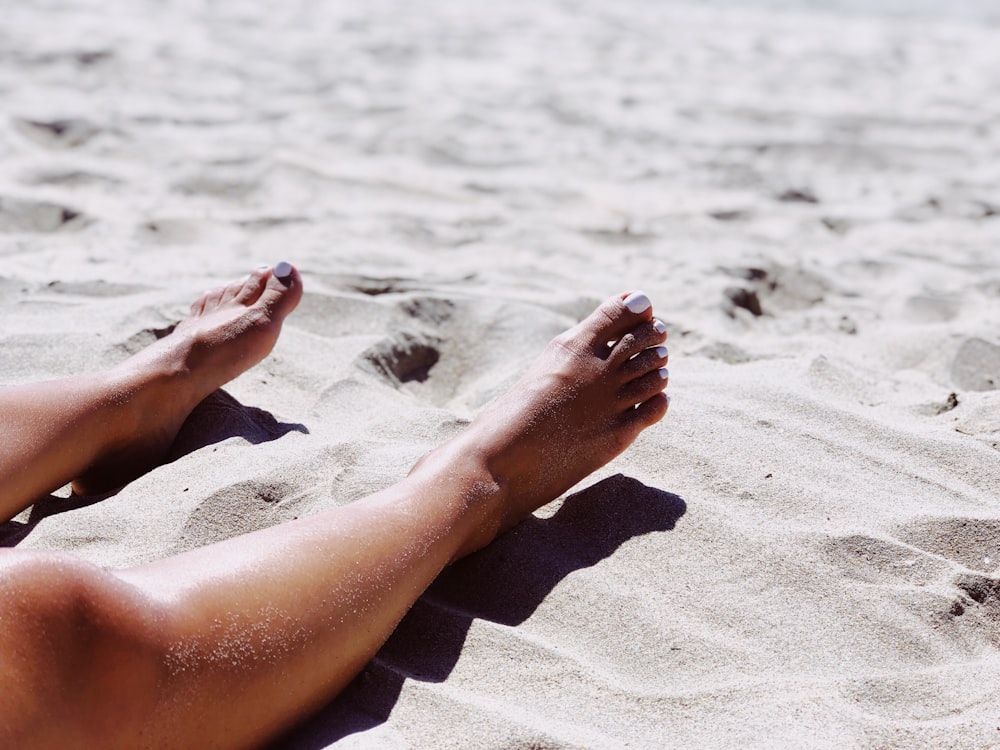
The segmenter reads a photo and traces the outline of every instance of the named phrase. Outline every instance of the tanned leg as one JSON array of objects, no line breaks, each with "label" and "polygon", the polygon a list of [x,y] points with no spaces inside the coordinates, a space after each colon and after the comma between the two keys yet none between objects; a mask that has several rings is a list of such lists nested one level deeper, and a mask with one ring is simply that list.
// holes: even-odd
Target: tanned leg
[{"label": "tanned leg", "polygon": [[0,665],[11,697],[0,711],[0,742],[22,747],[97,745],[101,747],[168,746],[243,747],[261,744],[330,700],[364,667],[416,599],[448,563],[476,549],[616,456],[645,428],[662,418],[667,410],[665,332],[643,295],[611,299],[580,324],[554,340],[515,388],[492,405],[460,436],[428,455],[398,485],[349,505],[136,568],[107,573],[59,554],[9,552],[0,558]]},{"label": "tanned leg", "polygon": [[122,485],[161,462],[184,420],[203,398],[265,357],[274,345],[284,320],[301,298],[301,280],[296,271],[284,263],[288,276],[278,279],[270,268],[260,268],[244,279],[210,291],[194,302],[190,315],[170,335],[110,370],[61,380],[0,389],[0,521],[7,520],[41,496],[73,480],[77,492],[102,492]]}]

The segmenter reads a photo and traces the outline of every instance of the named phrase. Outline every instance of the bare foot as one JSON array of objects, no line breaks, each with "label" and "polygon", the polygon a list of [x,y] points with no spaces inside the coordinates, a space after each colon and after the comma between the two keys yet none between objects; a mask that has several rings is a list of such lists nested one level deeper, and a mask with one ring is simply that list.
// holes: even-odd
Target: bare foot
[{"label": "bare foot", "polygon": [[484,506],[483,521],[457,557],[479,548],[541,506],[549,502],[626,449],[641,431],[664,417],[670,400],[663,392],[668,382],[665,326],[653,318],[651,303],[643,293],[635,293],[609,299],[578,325],[554,339],[515,387],[484,410],[463,434],[423,459],[413,471],[454,463],[486,467],[469,502]]},{"label": "bare foot", "polygon": [[280,279],[271,267],[261,267],[242,279],[204,293],[192,304],[190,314],[172,333],[105,374],[110,396],[123,406],[125,430],[85,473],[73,481],[73,490],[81,495],[113,490],[157,465],[164,458],[185,419],[204,398],[266,357],[276,343],[283,321],[295,308],[302,297],[302,282],[297,270],[284,262],[276,267],[283,275]]}]

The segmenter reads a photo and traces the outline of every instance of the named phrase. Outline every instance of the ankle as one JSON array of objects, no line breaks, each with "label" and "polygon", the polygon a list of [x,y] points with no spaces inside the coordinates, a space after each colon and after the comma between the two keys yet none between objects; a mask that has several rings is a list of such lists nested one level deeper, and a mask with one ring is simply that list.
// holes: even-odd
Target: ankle
[{"label": "ankle", "polygon": [[509,503],[504,484],[490,471],[486,457],[460,440],[453,440],[423,456],[410,471],[407,480],[418,483],[429,491],[432,496],[446,499],[454,518],[454,527],[457,533],[458,546],[452,562],[483,547],[512,525],[508,517]]},{"label": "ankle", "polygon": [[107,375],[110,385],[123,401],[129,401],[140,419],[147,420],[150,414],[182,413],[186,416],[212,389],[201,384],[192,362],[196,346],[193,338],[175,332],[160,340],[108,371]]}]

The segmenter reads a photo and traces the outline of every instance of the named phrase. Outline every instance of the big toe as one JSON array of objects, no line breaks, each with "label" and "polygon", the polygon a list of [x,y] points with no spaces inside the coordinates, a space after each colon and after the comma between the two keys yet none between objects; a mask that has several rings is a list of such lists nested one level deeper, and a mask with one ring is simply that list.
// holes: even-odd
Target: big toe
[{"label": "big toe", "polygon": [[270,318],[278,321],[282,320],[295,309],[301,299],[303,291],[302,279],[297,269],[287,262],[280,262],[268,274],[263,290],[259,298],[254,304],[266,310]]},{"label": "big toe", "polygon": [[640,324],[652,319],[652,305],[647,295],[642,292],[634,292],[610,298],[603,303],[589,316],[569,332],[574,338],[578,338],[602,358],[609,353],[608,344],[616,341]]}]

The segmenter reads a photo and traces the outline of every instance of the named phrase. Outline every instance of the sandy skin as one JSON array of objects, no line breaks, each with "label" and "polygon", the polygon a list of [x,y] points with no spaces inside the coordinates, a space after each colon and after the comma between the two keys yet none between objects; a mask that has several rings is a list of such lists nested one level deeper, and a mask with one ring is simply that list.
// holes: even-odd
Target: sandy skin
[{"label": "sandy skin", "polygon": [[[419,595],[450,562],[482,546],[622,452],[641,431],[663,417],[667,409],[665,331],[644,294],[610,298],[581,323],[553,340],[521,380],[456,438],[422,458],[402,482],[352,504],[134,568],[107,572],[63,553],[0,549],[0,669],[5,675],[6,696],[0,706],[0,745],[21,747],[252,746],[266,741],[329,701],[364,667]],[[0,513],[9,518],[43,493],[72,480],[80,490],[113,486],[161,460],[185,418],[205,396],[267,355],[303,292],[297,270],[278,266],[283,276],[268,268],[202,296],[173,333],[108,373],[1,390]]]}]

